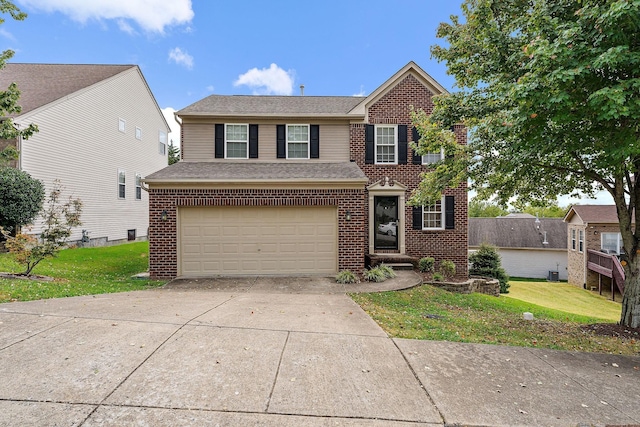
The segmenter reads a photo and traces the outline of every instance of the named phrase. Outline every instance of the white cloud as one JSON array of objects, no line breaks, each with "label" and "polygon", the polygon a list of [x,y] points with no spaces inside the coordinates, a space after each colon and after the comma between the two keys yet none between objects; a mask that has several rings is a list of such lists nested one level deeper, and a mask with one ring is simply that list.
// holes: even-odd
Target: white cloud
[{"label": "white cloud", "polygon": [[184,65],[187,69],[191,70],[194,64],[193,57],[178,47],[176,47],[169,52],[169,61],[172,61],[179,65]]},{"label": "white cloud", "polygon": [[122,31],[131,35],[133,35],[136,33],[133,27],[126,21],[120,18],[117,22],[120,29]]},{"label": "white cloud", "polygon": [[161,110],[171,130],[168,135],[168,141],[169,143],[173,142],[173,145],[180,148],[180,124],[176,120],[174,114],[176,110],[171,107],[166,107]]},{"label": "white cloud", "polygon": [[[34,10],[49,12],[60,12],[79,22],[84,23],[91,20],[130,20],[136,22],[144,31],[149,32],[163,33],[166,27],[187,24],[191,21],[194,15],[191,0],[173,0],[169,1],[163,0],[18,0],[23,6],[23,10],[27,12]],[[127,32],[126,27],[119,23],[120,28]]]},{"label": "white cloud", "polygon": [[354,94],[351,96],[357,97],[361,97],[366,96],[366,93],[364,89],[363,85],[361,85],[359,93]]},{"label": "white cloud", "polygon": [[214,91],[214,86],[212,85],[210,85],[206,87],[206,90],[209,92],[213,93]]},{"label": "white cloud", "polygon": [[236,86],[245,85],[254,89],[254,94],[264,94],[287,95],[291,95],[293,91],[294,75],[293,70],[286,71],[277,66],[275,63],[272,63],[269,68],[258,69],[254,68],[239,76],[237,80],[233,83]]},{"label": "white cloud", "polygon": [[0,36],[12,41],[16,41],[16,40],[12,33],[9,32],[4,29],[0,29]]}]

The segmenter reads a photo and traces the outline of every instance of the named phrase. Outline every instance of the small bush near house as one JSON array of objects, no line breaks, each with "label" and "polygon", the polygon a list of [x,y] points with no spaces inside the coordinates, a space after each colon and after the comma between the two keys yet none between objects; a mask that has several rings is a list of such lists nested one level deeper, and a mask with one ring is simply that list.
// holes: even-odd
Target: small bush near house
[{"label": "small bush near house", "polygon": [[447,280],[451,279],[455,276],[456,272],[456,268],[454,263],[452,261],[448,260],[443,260],[440,264],[439,271]]},{"label": "small bush near house", "polygon": [[349,270],[344,270],[339,272],[336,276],[336,282],[342,284],[349,284],[358,283],[359,281],[358,277],[352,272]]},{"label": "small bush near house", "polygon": [[428,272],[432,273],[434,272],[435,260],[433,257],[424,257],[419,260],[418,265],[420,271],[423,272]]},{"label": "small bush near house", "polygon": [[483,243],[478,250],[469,256],[469,260],[471,264],[469,272],[470,275],[475,275],[495,278],[499,280],[500,284],[500,293],[509,293],[509,277],[505,271],[501,266],[501,260],[496,247],[488,244]]},{"label": "small bush near house", "polygon": [[380,264],[378,267],[384,274],[386,278],[392,278],[396,277],[396,274],[391,266],[387,265],[383,263],[384,264]]},{"label": "small bush near house", "polygon": [[382,282],[386,280],[387,278],[384,271],[379,267],[375,267],[375,268],[368,269],[364,271],[363,275],[365,279],[366,280],[370,282]]},{"label": "small bush near house", "polygon": [[440,273],[436,272],[432,274],[432,280],[437,281],[442,281],[444,280],[444,276]]}]

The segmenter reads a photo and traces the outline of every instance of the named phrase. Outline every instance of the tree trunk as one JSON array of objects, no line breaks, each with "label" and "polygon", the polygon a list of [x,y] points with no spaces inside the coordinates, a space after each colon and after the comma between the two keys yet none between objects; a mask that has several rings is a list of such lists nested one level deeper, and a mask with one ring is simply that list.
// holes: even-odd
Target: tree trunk
[{"label": "tree trunk", "polygon": [[629,327],[636,328],[640,328],[640,276],[638,267],[639,257],[634,253],[629,256],[628,264],[625,269],[625,288],[622,303],[622,308],[620,324]]}]

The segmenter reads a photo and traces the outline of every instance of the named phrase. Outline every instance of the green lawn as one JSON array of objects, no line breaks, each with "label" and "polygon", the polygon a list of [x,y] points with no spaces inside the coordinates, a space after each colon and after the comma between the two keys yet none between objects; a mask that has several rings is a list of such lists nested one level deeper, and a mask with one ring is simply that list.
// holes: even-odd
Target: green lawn
[{"label": "green lawn", "polygon": [[[452,293],[427,285],[401,291],[350,295],[389,335],[393,337],[507,345],[565,350],[634,355],[640,354],[640,340],[600,336],[586,330],[585,325],[608,322],[601,317],[587,316],[545,307],[511,297],[496,297],[480,294],[465,295]],[[523,320],[523,312],[531,312],[536,317],[534,321]],[[575,294],[581,293],[581,289],[575,288]]]},{"label": "green lawn", "polygon": [[[108,247],[68,249],[61,251],[57,258],[44,260],[34,269],[33,274],[52,277],[56,280],[51,282],[14,279],[0,279],[0,302],[19,301],[118,292],[146,289],[163,285],[166,281],[154,281],[142,279],[131,279],[132,275],[148,271],[148,242],[135,242]],[[3,253],[0,257],[0,272],[21,272],[21,267],[12,260],[9,254]]]},{"label": "green lawn", "polygon": [[549,308],[563,311],[569,313],[594,317],[613,322],[619,321],[621,313],[621,304],[610,300],[593,292],[562,282],[533,281],[510,281],[509,293],[503,296]]}]

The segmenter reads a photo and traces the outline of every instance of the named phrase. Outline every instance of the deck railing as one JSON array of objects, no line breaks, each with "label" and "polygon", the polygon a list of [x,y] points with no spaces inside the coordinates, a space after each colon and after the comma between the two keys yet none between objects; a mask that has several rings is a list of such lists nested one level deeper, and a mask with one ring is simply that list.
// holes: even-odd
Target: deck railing
[{"label": "deck railing", "polygon": [[587,267],[591,270],[612,279],[612,284],[616,285],[621,294],[624,294],[624,285],[625,275],[624,270],[617,256],[593,250],[588,250],[588,263]]}]

